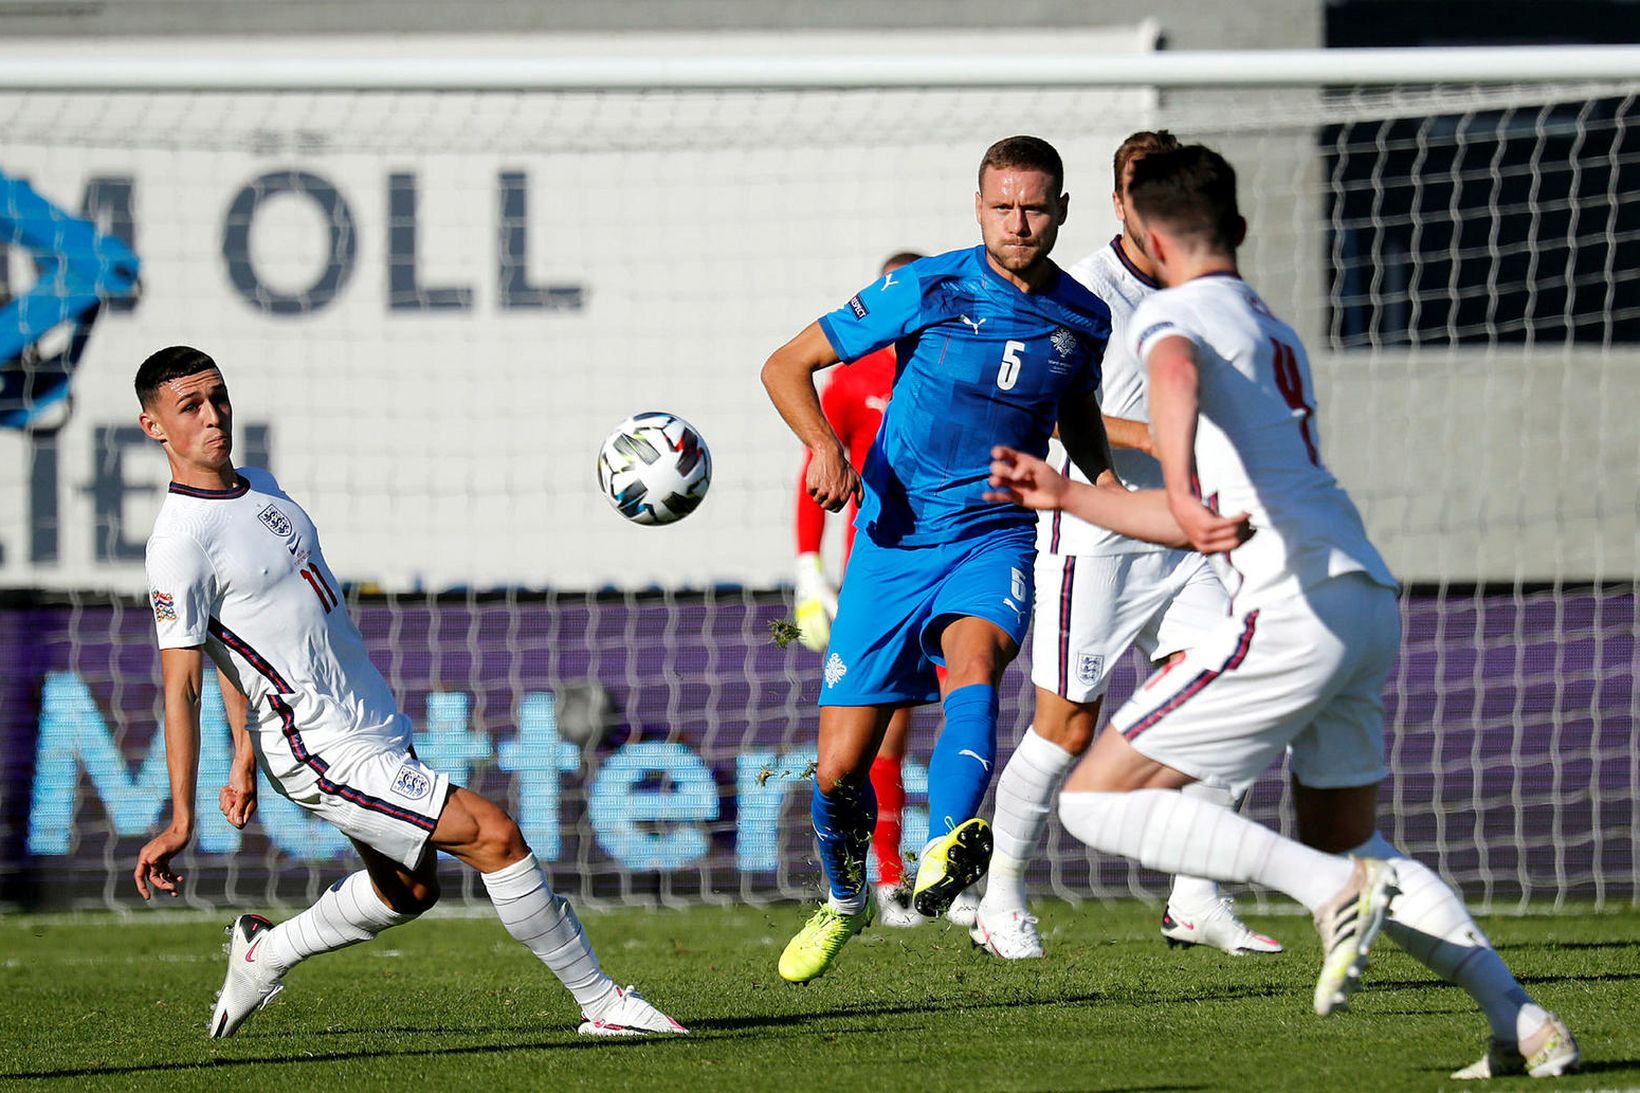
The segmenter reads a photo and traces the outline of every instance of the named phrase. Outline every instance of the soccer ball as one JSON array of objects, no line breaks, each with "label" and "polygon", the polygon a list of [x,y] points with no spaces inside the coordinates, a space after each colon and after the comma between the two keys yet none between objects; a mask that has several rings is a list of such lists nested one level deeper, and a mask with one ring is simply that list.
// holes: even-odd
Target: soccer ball
[{"label": "soccer ball", "polygon": [[598,456],[598,480],[605,497],[618,512],[632,522],[645,525],[668,524],[684,518],[698,506],[707,492],[711,475],[711,457],[705,442],[689,423],[670,413],[655,411],[636,414],[617,427],[603,443]]}]

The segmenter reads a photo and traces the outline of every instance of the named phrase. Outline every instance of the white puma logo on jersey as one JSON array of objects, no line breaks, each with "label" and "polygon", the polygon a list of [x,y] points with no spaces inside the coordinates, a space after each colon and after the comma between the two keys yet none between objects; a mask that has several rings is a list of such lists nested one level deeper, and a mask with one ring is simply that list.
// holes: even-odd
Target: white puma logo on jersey
[{"label": "white puma logo on jersey", "polygon": [[980,762],[985,771],[989,773],[992,764],[976,752],[970,749],[964,749],[958,752],[959,756],[969,756]]},{"label": "white puma logo on jersey", "polygon": [[892,273],[884,275],[883,283],[880,287],[880,290],[884,291],[888,288],[899,283],[894,280]]},{"label": "white puma logo on jersey", "polygon": [[971,319],[965,315],[961,315],[960,320],[971,327],[977,336],[982,325],[988,320],[984,317],[977,321]]}]

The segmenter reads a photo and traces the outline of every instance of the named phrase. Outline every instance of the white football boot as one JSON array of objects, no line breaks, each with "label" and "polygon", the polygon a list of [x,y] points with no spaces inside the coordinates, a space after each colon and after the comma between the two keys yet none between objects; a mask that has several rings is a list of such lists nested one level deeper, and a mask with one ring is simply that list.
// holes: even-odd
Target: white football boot
[{"label": "white football boot", "polygon": [[1253,931],[1234,914],[1232,898],[1222,896],[1206,912],[1188,913],[1168,905],[1161,922],[1161,932],[1170,948],[1197,945],[1211,946],[1234,956],[1250,953],[1280,953],[1284,948],[1278,940]]},{"label": "white football boot", "polygon": [[258,963],[257,952],[265,935],[275,924],[259,914],[246,914],[238,917],[225,928],[230,940],[223,948],[228,957],[229,967],[207,1031],[211,1039],[233,1036],[250,1016],[271,1002],[284,988],[281,975]]},{"label": "white football boot", "polygon": [[878,884],[875,891],[877,906],[877,923],[882,926],[894,928],[910,928],[919,926],[928,921],[913,908],[909,887],[905,885]]},{"label": "white football boot", "polygon": [[637,1036],[655,1034],[687,1034],[688,1030],[645,1000],[634,986],[617,989],[617,1000],[597,1019],[584,1015],[585,1019],[578,1029],[579,1034],[597,1036]]},{"label": "white football boot", "polygon": [[1359,985],[1367,965],[1369,951],[1385,920],[1392,900],[1398,893],[1394,869],[1388,862],[1376,859],[1356,858],[1350,880],[1337,896],[1314,914],[1314,921],[1322,943],[1323,965],[1314,993],[1314,1007],[1318,1015],[1324,1016],[1347,1007],[1349,997]]},{"label": "white football boot", "polygon": [[953,924],[970,929],[975,925],[982,895],[973,887],[969,887],[957,895],[946,912],[946,918]]},{"label": "white football boot", "polygon": [[974,923],[970,930],[970,936],[974,943],[993,955],[1004,960],[1040,959],[1045,955],[1042,939],[1037,928],[1038,918],[1023,910],[1018,910],[988,916],[982,905],[977,908]]},{"label": "white football boot", "polygon": [[1491,1042],[1487,1054],[1475,1063],[1451,1074],[1451,1078],[1457,1080],[1482,1080],[1505,1076],[1526,1074],[1536,1078],[1561,1076],[1575,1071],[1580,1061],[1580,1049],[1570,1030],[1560,1017],[1551,1013],[1539,1030],[1521,1044],[1497,1040]]}]

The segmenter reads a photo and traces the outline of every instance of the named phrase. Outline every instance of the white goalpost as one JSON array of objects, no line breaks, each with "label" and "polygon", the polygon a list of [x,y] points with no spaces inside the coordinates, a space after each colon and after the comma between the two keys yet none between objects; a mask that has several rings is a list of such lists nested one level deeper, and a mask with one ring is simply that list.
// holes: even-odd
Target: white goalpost
[{"label": "white goalpost", "polygon": [[[1244,272],[1306,339],[1317,379],[1324,453],[1405,586],[1405,646],[1391,688],[1385,832],[1492,910],[1640,900],[1635,595],[1640,563],[1640,132],[1640,48],[1169,52],[1150,25],[1065,34],[1046,55],[963,34],[788,38],[374,39],[0,43],[0,907],[123,905],[134,852],[166,806],[157,669],[140,552],[165,488],[165,461],[135,430],[131,376],[149,351],[182,341],[222,362],[238,407],[240,461],[266,464],[314,516],[372,652],[418,727],[421,758],[512,805],[558,890],[587,899],[772,900],[807,894],[817,875],[806,804],[820,657],[770,641],[770,624],[788,616],[797,451],[755,378],[773,347],[865,284],[888,253],[972,245],[972,173],[985,146],[1015,131],[1044,135],[1064,152],[1073,208],[1056,256],[1070,262],[1110,240],[1110,154],[1131,130],[1161,127],[1221,149],[1237,168],[1249,233]],[[346,844],[270,793],[245,833],[205,817],[188,872],[196,903],[309,901],[337,872]],[[712,447],[715,483],[697,513],[665,529],[629,526],[598,495],[593,457],[610,427],[651,408],[687,417]],[[1086,852],[1054,825],[1032,888],[1069,899],[1155,896],[1162,878]],[[923,769],[938,719],[918,715],[908,769],[907,846],[921,845]],[[220,701],[207,695],[202,802],[228,763]],[[1030,722],[1028,673],[1016,667],[1005,682],[1003,751]],[[1282,772],[1272,770],[1247,805],[1262,822],[1287,822]],[[1112,699],[1136,683],[1126,664]]]}]

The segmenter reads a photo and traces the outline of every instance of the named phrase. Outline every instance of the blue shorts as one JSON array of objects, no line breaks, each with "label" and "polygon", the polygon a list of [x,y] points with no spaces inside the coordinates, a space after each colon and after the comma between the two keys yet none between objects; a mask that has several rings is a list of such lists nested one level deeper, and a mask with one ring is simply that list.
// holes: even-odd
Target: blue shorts
[{"label": "blue shorts", "polygon": [[864,706],[930,703],[940,698],[935,665],[944,665],[939,641],[947,625],[962,617],[984,618],[1004,630],[1018,647],[1023,641],[1029,624],[1033,598],[1035,535],[1033,524],[943,544],[913,547],[876,545],[864,534],[858,536],[850,556],[823,669],[820,706]]}]

